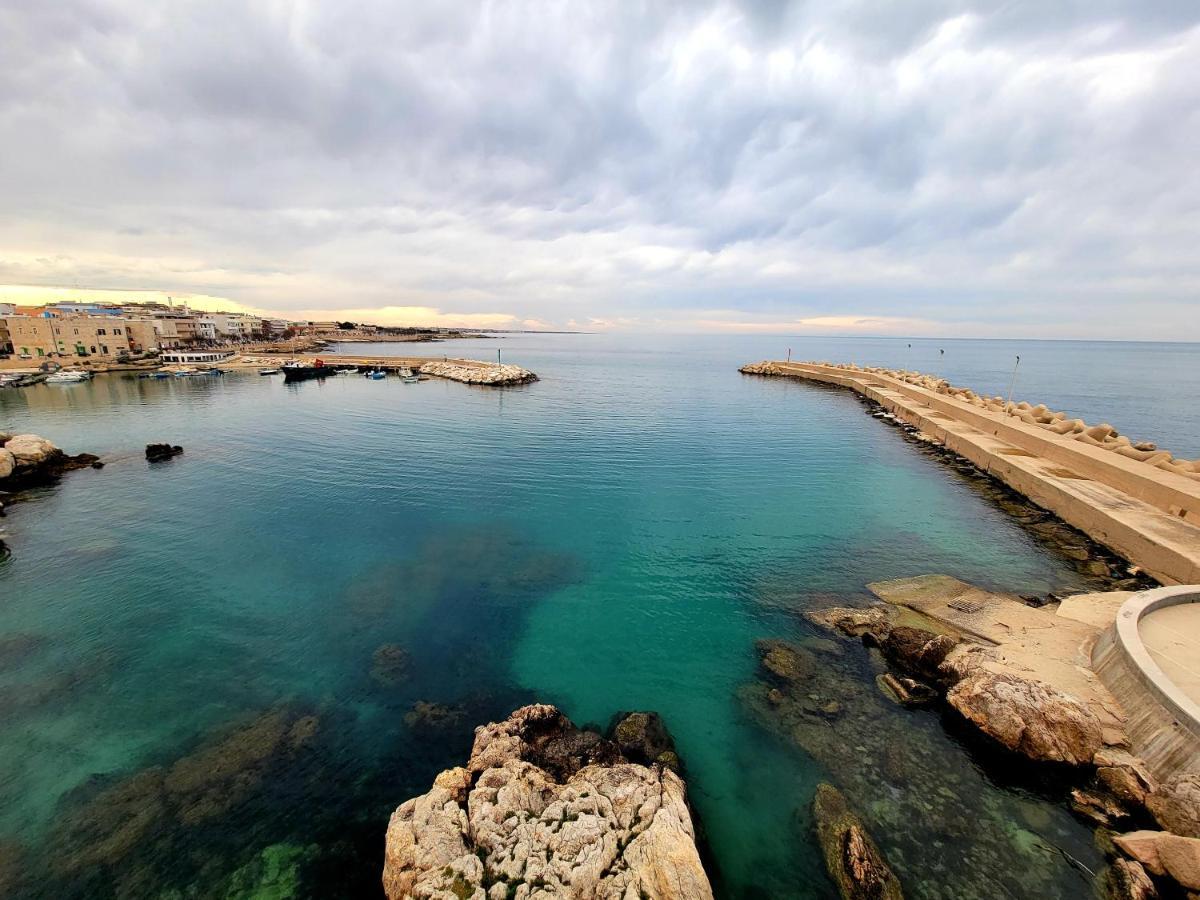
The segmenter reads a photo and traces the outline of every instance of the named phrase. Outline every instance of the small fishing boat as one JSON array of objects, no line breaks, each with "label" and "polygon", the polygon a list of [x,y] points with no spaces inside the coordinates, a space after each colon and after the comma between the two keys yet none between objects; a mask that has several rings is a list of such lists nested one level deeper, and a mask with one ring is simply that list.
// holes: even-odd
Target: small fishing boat
[{"label": "small fishing boat", "polygon": [[386,372],[379,370],[373,370],[366,373],[366,378],[373,380],[381,380],[386,378]]},{"label": "small fishing boat", "polygon": [[280,373],[280,369],[276,368],[269,369],[265,369],[259,370],[258,374],[261,376],[268,376],[278,374]]},{"label": "small fishing boat", "polygon": [[358,374],[359,371],[358,367],[352,366],[346,366],[342,367],[339,367],[334,370],[336,374]]}]

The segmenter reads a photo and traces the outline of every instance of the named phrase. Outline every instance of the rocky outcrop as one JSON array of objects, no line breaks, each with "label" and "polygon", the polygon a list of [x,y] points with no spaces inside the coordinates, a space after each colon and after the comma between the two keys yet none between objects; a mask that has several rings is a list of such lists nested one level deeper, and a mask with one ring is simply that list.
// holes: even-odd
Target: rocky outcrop
[{"label": "rocky outcrop", "polygon": [[615,741],[622,755],[627,761],[643,765],[663,765],[678,773],[682,766],[672,738],[659,714],[655,712],[638,711],[627,713],[619,713],[614,719],[610,731],[611,740]]},{"label": "rocky outcrop", "polygon": [[183,453],[183,447],[176,445],[172,445],[168,443],[154,443],[146,445],[145,451],[145,458],[150,462],[161,462]]},{"label": "rocky outcrop", "polygon": [[1173,886],[1177,886],[1191,892],[1200,891],[1200,839],[1189,838],[1165,832],[1144,830],[1116,836],[1113,840],[1115,846],[1124,854],[1141,865],[1150,875],[1158,877]]},{"label": "rocky outcrop", "polygon": [[71,470],[90,467],[99,468],[103,465],[97,456],[90,454],[68,455],[48,440],[33,434],[10,435],[0,432],[0,488],[10,489],[23,487],[27,484],[49,480]]},{"label": "rocky outcrop", "polygon": [[1141,864],[1129,859],[1115,859],[1104,874],[1104,889],[1108,900],[1156,900],[1159,895],[1152,881]]},{"label": "rocky outcrop", "polygon": [[1145,800],[1147,808],[1162,828],[1176,834],[1193,838],[1200,838],[1200,773],[1180,773],[1157,787]]},{"label": "rocky outcrop", "polygon": [[[850,635],[860,636],[864,643],[879,647],[887,661],[910,678],[906,681],[894,675],[879,678],[879,686],[887,694],[905,705],[921,705],[932,701],[927,689],[933,684],[945,689],[948,704],[985,734],[1011,750],[1034,760],[1087,766],[1104,744],[1100,720],[1085,704],[1048,683],[994,665],[990,649],[966,644],[948,635],[894,623],[895,611],[879,605],[863,609],[835,608],[806,614],[806,618],[818,625]],[[1135,794],[1139,774],[1115,757],[1104,776]]]},{"label": "rocky outcrop", "polygon": [[538,376],[532,372],[515,365],[491,365],[483,363],[467,364],[446,361],[442,362],[433,361],[424,363],[419,368],[420,373],[475,385],[502,386],[527,384],[538,380]]},{"label": "rocky outcrop", "polygon": [[507,720],[478,728],[468,765],[440,773],[429,792],[404,802],[393,814],[387,832],[383,885],[389,899],[451,897],[494,900],[552,895],[597,898],[707,898],[713,895],[698,854],[683,781],[670,768],[627,763],[616,744],[591,731],[580,731],[553,706],[535,705],[516,710]]},{"label": "rocky outcrop", "polygon": [[814,800],[813,811],[818,838],[829,873],[836,885],[843,900],[900,900],[903,895],[900,884],[860,819],[849,807],[844,796],[831,784],[823,783],[818,786]]},{"label": "rocky outcrop", "polygon": [[1008,748],[1035,760],[1081,765],[1090,763],[1102,744],[1100,724],[1096,716],[1075,699],[1042,682],[1023,679],[1015,675],[979,671],[956,683],[947,694],[949,704],[982,731]]}]

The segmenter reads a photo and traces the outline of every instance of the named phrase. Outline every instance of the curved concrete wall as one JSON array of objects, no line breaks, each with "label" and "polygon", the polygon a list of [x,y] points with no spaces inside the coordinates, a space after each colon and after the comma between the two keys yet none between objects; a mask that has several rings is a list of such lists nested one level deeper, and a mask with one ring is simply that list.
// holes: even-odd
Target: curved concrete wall
[{"label": "curved concrete wall", "polygon": [[1146,686],[1186,726],[1200,737],[1200,706],[1185,693],[1156,663],[1144,643],[1140,628],[1141,621],[1152,612],[1163,608],[1185,604],[1200,603],[1200,586],[1176,586],[1156,589],[1136,594],[1122,605],[1114,625],[1116,643],[1120,650],[1141,674]]}]

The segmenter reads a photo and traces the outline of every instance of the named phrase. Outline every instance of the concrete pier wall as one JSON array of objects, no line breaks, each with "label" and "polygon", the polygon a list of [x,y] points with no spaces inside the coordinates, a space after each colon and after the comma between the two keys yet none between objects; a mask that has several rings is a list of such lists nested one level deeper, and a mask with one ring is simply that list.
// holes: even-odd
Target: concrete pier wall
[{"label": "concrete pier wall", "polygon": [[1200,482],[1029,426],[1011,417],[986,412],[971,405],[886,376],[812,364],[772,363],[770,373],[841,386],[874,400],[891,413],[962,456],[1165,584],[1200,584]]}]

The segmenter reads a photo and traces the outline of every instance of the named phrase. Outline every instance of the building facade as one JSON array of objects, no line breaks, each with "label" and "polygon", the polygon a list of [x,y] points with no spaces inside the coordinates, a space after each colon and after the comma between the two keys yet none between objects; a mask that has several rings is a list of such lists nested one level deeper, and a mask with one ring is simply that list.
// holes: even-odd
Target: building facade
[{"label": "building facade", "polygon": [[12,352],[20,358],[41,358],[51,356],[81,358],[93,356],[116,357],[131,352],[126,320],[120,317],[102,316],[42,317],[10,316],[3,319],[12,347]]}]

